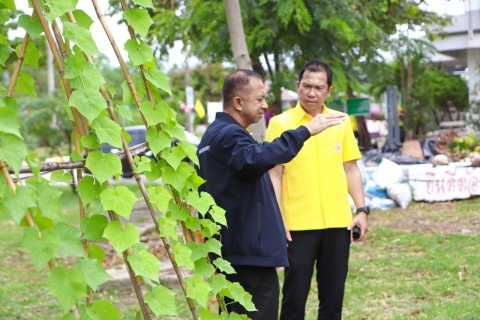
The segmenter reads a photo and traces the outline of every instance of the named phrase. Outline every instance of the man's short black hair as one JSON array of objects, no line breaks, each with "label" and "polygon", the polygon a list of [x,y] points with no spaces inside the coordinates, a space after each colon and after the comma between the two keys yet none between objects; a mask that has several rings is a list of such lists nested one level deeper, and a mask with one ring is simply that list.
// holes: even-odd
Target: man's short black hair
[{"label": "man's short black hair", "polygon": [[327,76],[327,83],[329,87],[332,85],[333,77],[332,71],[331,67],[327,64],[323,62],[316,59],[313,59],[305,64],[302,68],[299,75],[299,80],[297,81],[301,82],[302,79],[305,71],[316,72],[322,72],[322,71],[326,72]]},{"label": "man's short black hair", "polygon": [[234,97],[238,95],[239,91],[241,91],[248,87],[251,78],[255,77],[259,79],[263,82],[263,78],[255,72],[247,69],[239,69],[228,76],[225,81],[222,88],[222,96],[224,109],[230,106],[232,102]]}]

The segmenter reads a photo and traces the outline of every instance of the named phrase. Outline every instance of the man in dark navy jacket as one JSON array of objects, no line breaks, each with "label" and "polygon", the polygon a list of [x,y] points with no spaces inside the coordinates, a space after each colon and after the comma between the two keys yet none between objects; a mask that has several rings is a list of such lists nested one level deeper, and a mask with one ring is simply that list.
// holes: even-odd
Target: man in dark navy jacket
[{"label": "man in dark navy jacket", "polygon": [[266,94],[262,77],[250,70],[238,70],[227,77],[222,89],[224,112],[217,113],[215,121],[209,126],[198,147],[198,154],[200,165],[198,172],[206,181],[200,190],[209,192],[220,207],[226,210],[227,227],[221,229],[222,254],[224,259],[230,262],[237,273],[226,277],[229,281],[238,282],[253,296],[253,301],[258,311],[249,313],[238,303],[226,305],[229,311],[246,314],[253,319],[272,320],[278,318],[279,284],[276,267],[288,266],[285,231],[279,208],[268,172],[275,165],[288,162],[295,157],[307,139],[331,126],[339,124],[345,119],[342,114],[319,114],[309,123],[294,130],[286,131],[278,138],[270,143],[258,144],[246,130],[248,126],[259,121],[268,107],[265,98]]}]

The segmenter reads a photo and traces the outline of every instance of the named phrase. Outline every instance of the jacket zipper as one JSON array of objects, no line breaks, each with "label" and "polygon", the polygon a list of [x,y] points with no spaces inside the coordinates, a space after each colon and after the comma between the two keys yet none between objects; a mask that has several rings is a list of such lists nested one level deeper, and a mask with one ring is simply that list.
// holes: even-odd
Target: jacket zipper
[{"label": "jacket zipper", "polygon": [[262,225],[261,221],[262,217],[262,207],[260,202],[258,202],[258,239],[259,245],[261,242],[261,233]]}]

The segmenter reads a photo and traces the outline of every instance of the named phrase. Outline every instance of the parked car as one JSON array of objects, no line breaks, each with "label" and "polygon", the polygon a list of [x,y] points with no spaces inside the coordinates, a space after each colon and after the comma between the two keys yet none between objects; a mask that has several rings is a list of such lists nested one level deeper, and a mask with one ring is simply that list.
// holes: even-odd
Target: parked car
[{"label": "parked car", "polygon": [[[124,127],[125,131],[130,135],[131,139],[129,145],[130,147],[146,142],[146,127],[143,125],[138,125],[136,126],[132,126]],[[123,158],[122,163],[122,177],[127,178],[132,177],[133,173],[127,160]],[[184,131],[186,137],[188,142],[196,147],[199,145],[201,139],[188,131]],[[110,152],[115,153],[121,150],[106,143],[103,143],[100,148],[101,148],[102,152],[106,153]],[[154,154],[150,151],[144,154],[144,155],[154,160]],[[171,142],[173,143],[179,140],[175,139]]]}]

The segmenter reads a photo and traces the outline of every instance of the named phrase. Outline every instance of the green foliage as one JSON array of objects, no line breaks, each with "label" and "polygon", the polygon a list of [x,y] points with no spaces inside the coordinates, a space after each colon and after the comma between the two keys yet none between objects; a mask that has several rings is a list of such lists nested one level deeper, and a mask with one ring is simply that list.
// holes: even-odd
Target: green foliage
[{"label": "green foliage", "polygon": [[480,152],[480,139],[476,137],[474,133],[472,131],[469,136],[454,137],[453,142],[448,145],[449,149],[455,154],[459,154],[464,153],[469,154],[473,152]]}]

